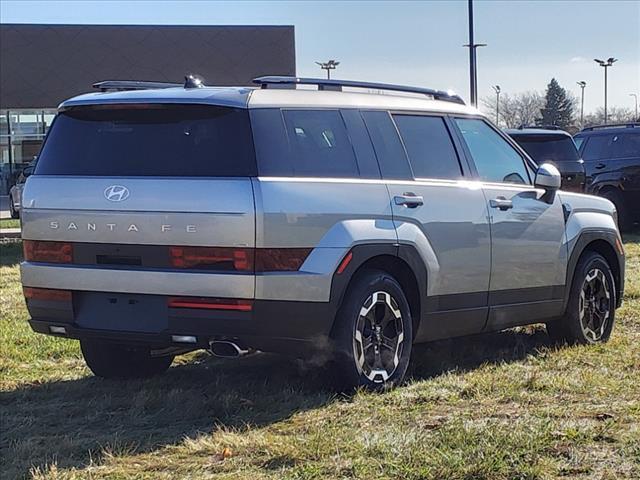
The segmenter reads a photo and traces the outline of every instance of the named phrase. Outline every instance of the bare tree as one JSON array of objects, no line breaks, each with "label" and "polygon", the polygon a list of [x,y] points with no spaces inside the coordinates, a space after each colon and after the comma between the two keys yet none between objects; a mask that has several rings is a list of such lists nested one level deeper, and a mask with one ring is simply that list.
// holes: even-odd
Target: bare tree
[{"label": "bare tree", "polygon": [[[607,123],[625,123],[634,121],[634,112],[631,108],[609,107],[607,113]],[[597,109],[595,113],[592,113],[584,116],[584,127],[590,126],[599,125],[604,123],[604,110],[602,107]]]},{"label": "bare tree", "polygon": [[[499,121],[499,125],[508,128],[516,128],[520,126],[528,126],[535,125],[536,121],[540,116],[540,112],[544,105],[544,98],[539,92],[533,91],[529,91],[511,95],[507,94],[500,95]],[[496,104],[496,96],[489,96],[483,98],[481,102],[484,112],[491,118],[495,118]]]}]

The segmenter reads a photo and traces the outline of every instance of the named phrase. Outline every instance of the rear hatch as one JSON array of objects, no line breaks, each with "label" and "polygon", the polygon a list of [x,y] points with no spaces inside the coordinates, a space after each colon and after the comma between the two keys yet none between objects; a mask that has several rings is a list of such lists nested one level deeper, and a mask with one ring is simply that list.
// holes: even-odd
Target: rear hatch
[{"label": "rear hatch", "polygon": [[583,162],[579,157],[578,151],[571,137],[565,134],[544,133],[546,134],[522,134],[512,135],[516,141],[529,155],[539,165],[546,163],[552,163],[558,168],[562,176],[562,189],[567,190],[580,192],[584,191],[585,181],[585,171]]},{"label": "rear hatch", "polygon": [[[40,155],[35,174],[30,177],[24,192],[23,239],[73,243],[73,265],[78,267],[88,290],[121,291],[163,294],[254,297],[252,250],[255,245],[255,212],[251,178],[256,175],[255,157],[247,110],[219,106],[175,104],[117,104],[72,107],[61,112],[54,122]],[[210,273],[219,278],[196,281],[191,277],[170,277],[175,272]],[[72,288],[69,277],[59,277],[60,288]],[[142,277],[135,275],[143,271],[169,274]],[[91,274],[96,268],[110,270],[97,277]],[[243,281],[224,280],[230,273]]]}]

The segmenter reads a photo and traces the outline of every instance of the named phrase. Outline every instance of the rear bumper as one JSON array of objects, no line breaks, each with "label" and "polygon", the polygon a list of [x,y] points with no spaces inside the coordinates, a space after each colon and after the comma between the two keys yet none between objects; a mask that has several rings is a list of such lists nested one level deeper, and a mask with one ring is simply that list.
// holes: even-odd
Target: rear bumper
[{"label": "rear bumper", "polygon": [[[95,318],[87,322],[86,313],[80,314],[82,307],[79,300],[84,292],[75,291],[71,302],[64,302],[27,299],[27,306],[31,317],[29,324],[35,332],[76,339],[90,338],[148,346],[155,349],[171,347],[194,348],[206,348],[211,340],[220,339],[232,340],[245,347],[260,350],[301,356],[311,351],[323,348],[326,344],[335,313],[329,303],[319,302],[255,301],[250,312],[239,311],[207,310],[187,308],[166,308],[164,313],[141,323],[137,315],[118,312],[113,316],[95,310]],[[194,336],[196,341],[187,343],[174,341],[173,336]],[[50,327],[64,327],[64,333],[53,333]],[[167,300],[164,296],[146,295],[152,300]]]}]

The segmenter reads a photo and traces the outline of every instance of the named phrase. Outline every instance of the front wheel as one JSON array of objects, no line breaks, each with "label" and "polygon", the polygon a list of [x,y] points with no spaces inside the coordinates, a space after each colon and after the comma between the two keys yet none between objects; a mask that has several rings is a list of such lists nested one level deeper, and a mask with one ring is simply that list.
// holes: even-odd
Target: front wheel
[{"label": "front wheel", "polygon": [[149,348],[131,346],[122,344],[111,343],[85,339],[80,341],[83,356],[87,365],[95,375],[104,378],[113,379],[148,378],[164,372],[169,368],[173,360],[173,356],[152,357]]},{"label": "front wheel", "polygon": [[616,293],[614,276],[606,259],[597,253],[590,251],[584,253],[577,263],[571,287],[570,295],[565,316],[560,320],[547,324],[547,331],[554,340],[567,342],[571,344],[591,344],[605,342],[609,339],[614,325],[616,301]]},{"label": "front wheel", "polygon": [[407,369],[411,352],[413,337],[410,307],[400,284],[385,271],[369,270],[358,274],[347,292],[344,302],[336,319],[337,325],[333,336],[336,350],[335,373],[342,388],[356,388],[360,386],[374,390],[395,386],[403,380]]}]

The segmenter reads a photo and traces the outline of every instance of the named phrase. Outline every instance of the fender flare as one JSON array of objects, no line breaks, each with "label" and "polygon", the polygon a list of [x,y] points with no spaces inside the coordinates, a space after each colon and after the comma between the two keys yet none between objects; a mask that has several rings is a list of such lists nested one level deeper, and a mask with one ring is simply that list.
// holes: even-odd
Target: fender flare
[{"label": "fender flare", "polygon": [[566,282],[563,310],[566,310],[568,304],[573,282],[576,267],[579,259],[586,249],[588,245],[595,241],[605,241],[615,253],[617,265],[612,265],[616,282],[616,306],[619,307],[622,301],[622,297],[624,290],[624,271],[625,267],[624,258],[620,253],[615,245],[619,240],[617,233],[609,230],[587,230],[580,233],[570,254],[567,265]]}]

